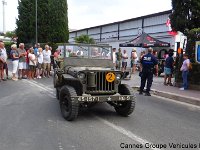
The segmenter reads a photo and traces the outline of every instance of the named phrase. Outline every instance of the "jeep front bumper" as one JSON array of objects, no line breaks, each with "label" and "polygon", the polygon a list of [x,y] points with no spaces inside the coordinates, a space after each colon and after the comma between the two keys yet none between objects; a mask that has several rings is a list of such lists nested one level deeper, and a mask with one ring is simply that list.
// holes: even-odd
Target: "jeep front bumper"
[{"label": "jeep front bumper", "polygon": [[113,96],[77,96],[71,97],[72,100],[76,100],[80,102],[104,102],[119,101],[130,101],[135,100],[135,96],[133,95],[119,95],[115,96],[111,95]]}]

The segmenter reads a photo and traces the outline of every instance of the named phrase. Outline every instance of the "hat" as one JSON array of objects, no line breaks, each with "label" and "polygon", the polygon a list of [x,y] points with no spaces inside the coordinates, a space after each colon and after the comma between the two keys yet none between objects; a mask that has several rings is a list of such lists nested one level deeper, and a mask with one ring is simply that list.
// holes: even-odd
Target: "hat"
[{"label": "hat", "polygon": [[136,48],[133,48],[132,51],[135,52],[136,52]]}]

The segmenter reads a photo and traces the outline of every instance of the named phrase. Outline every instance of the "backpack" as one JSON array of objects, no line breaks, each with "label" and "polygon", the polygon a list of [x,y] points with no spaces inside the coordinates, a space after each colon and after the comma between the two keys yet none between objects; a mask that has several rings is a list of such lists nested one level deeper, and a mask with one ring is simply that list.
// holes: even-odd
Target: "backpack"
[{"label": "backpack", "polygon": [[192,63],[190,61],[189,66],[189,68],[187,69],[192,70]]}]

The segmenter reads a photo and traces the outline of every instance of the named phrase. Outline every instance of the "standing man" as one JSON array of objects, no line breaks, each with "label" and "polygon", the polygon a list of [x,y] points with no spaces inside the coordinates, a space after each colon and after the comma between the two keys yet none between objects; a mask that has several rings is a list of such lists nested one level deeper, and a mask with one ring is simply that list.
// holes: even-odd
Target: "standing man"
[{"label": "standing man", "polygon": [[19,46],[18,50],[19,56],[19,65],[18,78],[20,79],[24,78],[22,79],[26,79],[25,75],[26,77],[26,56],[27,54],[25,49],[24,48],[24,43],[20,43]]},{"label": "standing man", "polygon": [[51,51],[49,50],[49,46],[47,45],[45,45],[45,50],[43,50],[43,68],[44,66],[43,70],[44,69],[43,73],[44,75],[42,76],[46,77],[45,76],[49,78],[50,74],[51,60]]},{"label": "standing man", "polygon": [[116,60],[117,58],[116,63],[116,69],[120,69],[119,70],[121,69],[122,57],[122,53],[120,48],[119,48],[117,53],[116,54]]},{"label": "standing man", "polygon": [[115,68],[116,66],[116,48],[113,48],[113,54],[112,59],[113,57],[113,64]]},{"label": "standing man", "polygon": [[[8,71],[7,58],[8,58],[6,49],[5,48],[4,42],[2,41],[0,41],[0,48],[2,55],[3,56],[1,56],[4,61],[3,66],[3,74],[5,70],[6,71],[6,75],[8,80]],[[4,79],[3,77],[3,81],[6,81],[5,77]]]},{"label": "standing man", "polygon": [[127,50],[124,50],[122,56],[122,72],[125,72],[126,70],[127,65],[128,55],[126,51]]},{"label": "standing man", "polygon": [[153,77],[153,71],[155,66],[156,68],[156,76],[158,76],[158,62],[156,58],[152,55],[153,51],[153,49],[152,48],[148,48],[148,54],[144,55],[141,60],[141,64],[140,71],[142,72],[141,79],[140,93],[139,91],[140,96],[142,93],[143,95],[143,91],[147,80],[147,85],[146,94],[144,95],[148,96],[151,96],[150,91],[151,85],[152,87]]},{"label": "standing man", "polygon": [[36,76],[39,80],[41,77],[42,71],[43,57],[43,49],[42,48],[38,48],[37,57],[37,63],[36,72]]}]

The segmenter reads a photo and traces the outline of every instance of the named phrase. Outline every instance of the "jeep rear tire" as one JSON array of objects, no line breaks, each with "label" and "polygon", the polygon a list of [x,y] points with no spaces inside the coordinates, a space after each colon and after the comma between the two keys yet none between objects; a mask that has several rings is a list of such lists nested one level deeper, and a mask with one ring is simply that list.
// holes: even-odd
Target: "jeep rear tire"
[{"label": "jeep rear tire", "polygon": [[60,96],[59,94],[60,101],[60,105],[61,113],[64,119],[68,120],[66,121],[71,121],[77,118],[79,109],[79,104],[78,100],[73,99],[70,97],[77,96],[77,94],[74,88],[70,86],[63,86],[60,91]]},{"label": "jeep rear tire", "polygon": [[59,90],[60,89],[56,88],[56,97],[58,101],[59,99]]},{"label": "jeep rear tire", "polygon": [[53,83],[55,89],[56,88],[59,86],[58,81],[59,83],[58,76],[55,71],[54,69]]},{"label": "jeep rear tire", "polygon": [[[131,100],[129,101],[117,102],[117,106],[115,106],[115,109],[118,114],[125,117],[129,116],[134,110],[135,108],[135,100]],[[121,84],[120,86],[119,84],[119,93],[122,95],[134,95],[134,93],[131,87],[125,84]]]}]

